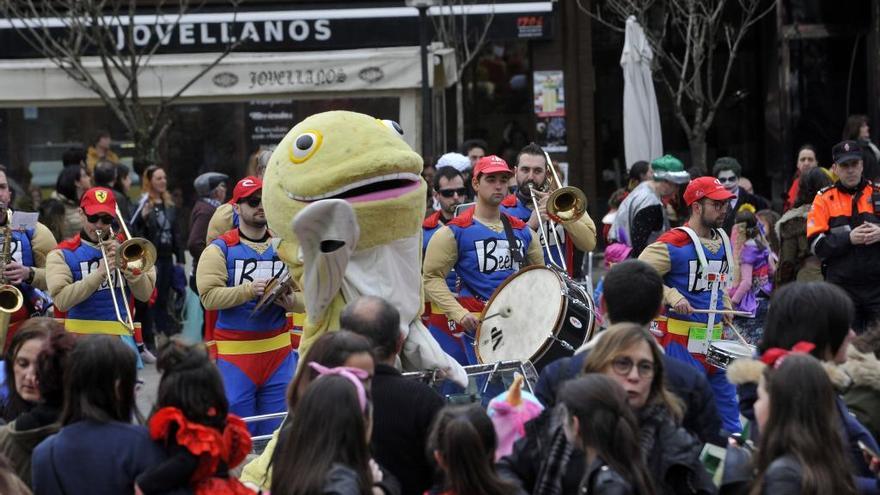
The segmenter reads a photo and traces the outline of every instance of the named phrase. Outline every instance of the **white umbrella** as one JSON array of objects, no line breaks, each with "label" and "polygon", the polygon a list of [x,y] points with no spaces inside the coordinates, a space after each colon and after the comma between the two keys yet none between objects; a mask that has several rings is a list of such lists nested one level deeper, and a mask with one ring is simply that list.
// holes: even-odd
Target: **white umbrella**
[{"label": "white umbrella", "polygon": [[642,28],[633,15],[626,20],[624,45],[620,63],[623,70],[624,82],[623,113],[625,158],[627,170],[638,160],[650,161],[663,155],[662,138],[658,107],[652,78],[651,65],[653,53]]}]

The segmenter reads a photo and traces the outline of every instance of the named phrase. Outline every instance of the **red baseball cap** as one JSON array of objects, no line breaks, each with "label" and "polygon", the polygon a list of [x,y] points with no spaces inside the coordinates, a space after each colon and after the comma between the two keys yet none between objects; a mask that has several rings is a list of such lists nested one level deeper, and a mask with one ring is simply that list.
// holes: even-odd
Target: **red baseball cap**
[{"label": "red baseball cap", "polygon": [[102,187],[93,187],[85,192],[81,198],[80,206],[85,211],[86,215],[93,215],[101,213],[105,213],[110,215],[115,218],[116,216],[116,203],[114,194],[110,189]]},{"label": "red baseball cap", "polygon": [[479,159],[476,164],[473,171],[473,176],[477,178],[482,174],[503,173],[513,174],[513,172],[506,161],[496,155],[489,155]]},{"label": "red baseball cap", "polygon": [[238,204],[241,200],[250,196],[256,192],[261,190],[263,184],[261,179],[255,176],[248,176],[238,181],[234,188],[232,198],[230,201],[231,204]]},{"label": "red baseball cap", "polygon": [[723,201],[731,199],[736,196],[724,187],[716,177],[704,176],[690,181],[684,193],[684,200],[688,206],[701,199],[706,198],[719,201]]}]

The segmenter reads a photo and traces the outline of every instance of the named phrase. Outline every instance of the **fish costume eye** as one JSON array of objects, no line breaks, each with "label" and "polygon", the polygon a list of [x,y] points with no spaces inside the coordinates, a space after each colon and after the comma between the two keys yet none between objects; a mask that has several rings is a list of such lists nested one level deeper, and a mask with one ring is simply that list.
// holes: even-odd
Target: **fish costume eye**
[{"label": "fish costume eye", "polygon": [[291,145],[290,154],[290,160],[294,163],[302,163],[309,159],[320,147],[322,143],[322,134],[317,131],[308,131],[301,134],[294,139]]},{"label": "fish costume eye", "polygon": [[404,131],[400,125],[396,122],[392,120],[386,120],[381,120],[381,122],[389,128],[394,131],[400,136],[404,136]]}]

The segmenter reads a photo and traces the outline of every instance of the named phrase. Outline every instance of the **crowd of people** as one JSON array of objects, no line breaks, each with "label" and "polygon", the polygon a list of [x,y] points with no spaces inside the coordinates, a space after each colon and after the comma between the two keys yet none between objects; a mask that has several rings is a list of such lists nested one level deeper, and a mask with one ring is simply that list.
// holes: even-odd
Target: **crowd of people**
[{"label": "crowd of people", "polygon": [[[478,329],[494,293],[529,267],[546,267],[564,281],[576,278],[577,254],[604,246],[607,271],[597,288],[591,317],[601,330],[583,337],[560,359],[538,363],[538,378],[524,387],[519,379],[491,403],[474,389],[494,395],[497,383],[457,384],[400,369],[406,338],[395,302],[369,295],[348,300],[337,316],[340,328],[322,335],[300,356],[297,329],[309,306],[280,255],[263,207],[263,177],[273,150],[255,152],[247,175],[237,181],[215,171],[199,175],[192,186],[199,197],[190,210],[172,196],[166,171],[155,164],[142,171],[140,199],[131,198],[131,173],[111,150],[110,135],[100,132],[88,150],[67,150],[53,197],[14,198],[5,169],[0,168],[0,225],[9,251],[2,253],[4,282],[19,292],[20,308],[0,300],[5,385],[0,392],[0,493],[19,494],[416,494],[863,494],[880,493],[880,271],[880,186],[875,186],[879,151],[870,141],[866,118],[852,117],[827,169],[819,167],[815,149],[806,144],[797,153],[797,170],[780,215],[750,186],[736,157],[720,157],[706,176],[670,155],[632,165],[628,187],[614,194],[600,230],[588,214],[559,216],[550,200],[559,172],[534,142],[506,161],[477,139],[425,166],[427,212],[422,227],[424,323],[441,348],[463,367],[481,364]],[[180,337],[180,306],[189,292],[199,298],[201,335],[197,343]],[[136,408],[139,368],[154,364],[162,377],[150,412]],[[39,210],[39,221],[21,220],[16,211]],[[185,273],[188,250],[193,270]]]}]

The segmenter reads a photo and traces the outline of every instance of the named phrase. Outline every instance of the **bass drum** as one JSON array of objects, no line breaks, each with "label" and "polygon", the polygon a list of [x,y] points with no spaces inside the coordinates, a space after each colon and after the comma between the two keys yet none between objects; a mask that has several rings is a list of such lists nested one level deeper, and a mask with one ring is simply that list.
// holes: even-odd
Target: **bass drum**
[{"label": "bass drum", "polygon": [[595,326],[595,312],[593,300],[587,291],[564,274],[554,269],[540,266],[532,266],[515,273],[497,288],[483,310],[481,321],[476,333],[476,354],[480,363],[492,363],[502,361],[530,361],[539,372],[547,364],[561,357],[571,356],[577,348],[592,338]]}]

